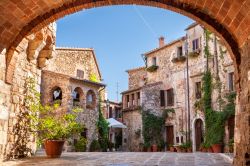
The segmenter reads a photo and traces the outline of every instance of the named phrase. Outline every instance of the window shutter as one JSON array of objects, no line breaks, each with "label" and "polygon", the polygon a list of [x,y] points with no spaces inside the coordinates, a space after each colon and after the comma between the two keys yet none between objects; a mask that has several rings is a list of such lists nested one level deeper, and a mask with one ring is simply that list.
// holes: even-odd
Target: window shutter
[{"label": "window shutter", "polygon": [[165,106],[165,94],[164,90],[160,90],[160,106]]},{"label": "window shutter", "polygon": [[167,89],[167,106],[173,106],[174,104],[174,96],[173,89],[169,89],[168,91]]}]

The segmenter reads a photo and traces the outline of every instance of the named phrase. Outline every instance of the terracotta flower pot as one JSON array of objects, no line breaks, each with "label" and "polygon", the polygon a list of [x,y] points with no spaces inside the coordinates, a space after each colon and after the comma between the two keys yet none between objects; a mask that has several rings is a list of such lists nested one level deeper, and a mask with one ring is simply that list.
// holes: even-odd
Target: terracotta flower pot
[{"label": "terracotta flower pot", "polygon": [[203,147],[201,150],[203,152],[207,152],[207,149]]},{"label": "terracotta flower pot", "polygon": [[64,142],[66,141],[60,140],[47,140],[45,141],[44,142],[45,150],[47,157],[52,158],[59,158],[61,155],[63,148]]},{"label": "terracotta flower pot", "polygon": [[222,145],[220,144],[213,144],[212,147],[213,152],[216,153],[221,153],[222,151]]},{"label": "terracotta flower pot", "polygon": [[178,146],[176,146],[176,151],[178,152],[182,152],[181,148]]},{"label": "terracotta flower pot", "polygon": [[175,148],[174,147],[170,147],[170,151],[173,152],[175,152]]},{"label": "terracotta flower pot", "polygon": [[206,150],[208,151],[206,152],[213,153],[213,151],[212,147],[210,147]]},{"label": "terracotta flower pot", "polygon": [[189,153],[192,153],[192,148],[191,147],[187,149],[188,154]]},{"label": "terracotta flower pot", "polygon": [[157,152],[157,145],[155,144],[152,145],[152,150],[153,152]]}]

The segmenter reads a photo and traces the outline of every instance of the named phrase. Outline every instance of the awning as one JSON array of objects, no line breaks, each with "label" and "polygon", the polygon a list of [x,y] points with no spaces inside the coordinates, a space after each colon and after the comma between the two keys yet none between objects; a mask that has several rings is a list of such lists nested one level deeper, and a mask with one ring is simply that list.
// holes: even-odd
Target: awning
[{"label": "awning", "polygon": [[120,122],[114,119],[114,118],[110,118],[106,120],[109,122],[109,127],[116,128],[127,128],[127,126],[126,126]]}]

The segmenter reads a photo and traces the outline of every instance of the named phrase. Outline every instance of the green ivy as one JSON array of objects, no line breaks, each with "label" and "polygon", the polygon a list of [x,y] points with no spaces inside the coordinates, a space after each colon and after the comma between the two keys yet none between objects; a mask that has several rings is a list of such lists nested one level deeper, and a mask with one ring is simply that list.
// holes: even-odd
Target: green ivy
[{"label": "green ivy", "polygon": [[211,40],[211,34],[212,34],[209,30],[205,29],[204,31],[205,35],[205,40],[206,44],[204,48],[205,57],[208,58],[210,58],[212,56],[210,52],[209,44],[209,40]]},{"label": "green ivy", "polygon": [[211,99],[212,91],[212,76],[210,71],[207,71],[204,75],[202,79],[203,83],[203,98],[202,96],[204,111],[205,109],[205,122],[206,126],[205,137],[205,144],[209,146],[213,144],[221,143],[223,142],[225,126],[225,122],[230,116],[234,115],[235,109],[235,94],[233,93],[226,96],[227,100],[227,104],[223,107],[222,111],[214,111],[211,104],[212,98]]},{"label": "green ivy", "polygon": [[159,144],[163,139],[163,137],[162,132],[165,121],[166,120],[162,117],[159,117],[149,112],[151,111],[148,110],[146,111],[142,111],[143,130],[142,132],[144,140],[144,146],[148,148],[149,147],[153,144]]},{"label": "green ivy", "polygon": [[101,109],[101,103],[100,98],[99,96],[99,100],[98,107],[99,115],[97,123],[97,125],[99,136],[99,142],[103,151],[106,151],[108,147],[108,140],[109,126],[108,128],[109,123],[107,121],[103,116]]},{"label": "green ivy", "polygon": [[141,110],[142,114],[142,121],[143,125],[142,132],[144,140],[144,146],[147,148],[151,146],[152,144],[156,144],[160,147],[162,147],[164,143],[164,139],[162,133],[164,126],[166,117],[167,119],[169,115],[169,113],[173,113],[176,111],[173,109],[164,109],[162,112],[162,116],[157,116],[152,113],[150,113],[150,110],[144,111],[145,110]]}]

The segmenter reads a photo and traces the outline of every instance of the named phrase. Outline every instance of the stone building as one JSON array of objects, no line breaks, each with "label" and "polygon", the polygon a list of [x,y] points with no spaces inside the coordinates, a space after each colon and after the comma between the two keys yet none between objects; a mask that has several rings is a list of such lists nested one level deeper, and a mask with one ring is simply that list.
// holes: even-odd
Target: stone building
[{"label": "stone building", "polygon": [[14,49],[3,50],[0,54],[0,62],[1,60],[0,69],[0,117],[0,160],[3,160],[13,158],[24,157],[34,153],[36,146],[35,139],[27,129],[28,120],[24,118],[26,110],[24,101],[25,97],[27,78],[30,77],[34,78],[36,81],[37,90],[40,91],[41,74],[41,70],[46,64],[47,60],[52,58],[55,54],[55,35],[56,27],[54,23],[51,23],[35,33],[31,33],[22,39],[19,45]]},{"label": "stone building", "polygon": [[[186,35],[165,45],[163,36],[159,40],[159,47],[152,50],[144,54],[146,63],[144,67],[128,70],[129,80],[129,90],[122,92],[123,108],[123,120],[128,129],[124,131],[123,144],[127,146],[130,151],[138,151],[143,140],[142,133],[142,118],[141,111],[149,110],[153,114],[161,116],[164,109],[174,109],[175,113],[170,113],[168,118],[165,121],[165,128],[163,134],[164,141],[169,145],[179,145],[185,142],[188,134],[190,133],[190,137],[193,143],[193,151],[198,150],[204,138],[204,113],[197,106],[200,100],[202,93],[202,81],[203,73],[209,68],[214,76],[218,76],[221,85],[221,89],[215,88],[212,94],[212,105],[215,110],[220,110],[219,98],[222,98],[230,92],[234,91],[234,70],[232,61],[228,53],[219,38],[205,29],[195,22],[186,29]],[[225,142],[227,143],[229,139],[233,137],[234,121],[233,117],[226,127],[226,131]],[[209,49],[210,57],[206,56],[206,49]],[[188,110],[191,111],[188,117]]]},{"label": "stone building", "polygon": [[[83,112],[80,113],[80,117],[78,117],[81,123],[85,125],[84,131],[82,131],[81,136],[85,137],[88,141],[87,148],[88,149],[91,142],[98,139],[98,134],[96,126],[98,119],[99,115],[98,104],[99,100],[99,96],[103,93],[105,86],[104,84],[100,83],[101,75],[93,49],[85,48],[56,48],[56,54],[54,58],[50,60],[48,64],[42,72],[41,91],[42,96],[41,97],[43,103],[46,104],[52,103],[56,101],[60,102],[59,110],[65,112],[70,111],[74,107],[78,107],[83,108]],[[74,142],[75,144],[78,138],[75,138]]]}]

